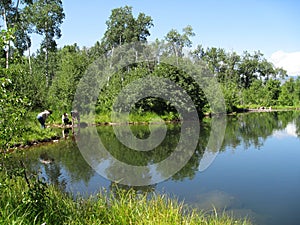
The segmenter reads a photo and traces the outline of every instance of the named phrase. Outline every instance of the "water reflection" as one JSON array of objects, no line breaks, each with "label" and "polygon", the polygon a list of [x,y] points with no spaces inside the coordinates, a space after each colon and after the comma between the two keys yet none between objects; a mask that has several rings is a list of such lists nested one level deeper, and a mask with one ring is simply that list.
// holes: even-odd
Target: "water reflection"
[{"label": "water reflection", "polygon": [[65,179],[60,179],[61,175],[61,168],[60,164],[56,163],[53,157],[47,154],[49,153],[46,152],[42,152],[40,155],[40,162],[44,165],[40,167],[40,170],[47,176],[43,176],[43,177],[46,181],[47,182],[55,185],[61,189],[61,190],[65,190],[66,186],[66,182],[67,183]]},{"label": "water reflection", "polygon": [[[229,147],[233,150],[239,146],[243,146],[244,149],[248,149],[251,145],[258,149],[262,146],[265,140],[270,136],[279,136],[284,133],[300,136],[300,117],[299,112],[252,113],[228,117],[228,121],[224,141],[219,151],[224,151]],[[54,145],[48,145],[33,149],[27,152],[26,157],[26,162],[32,171],[42,170],[46,178],[54,183],[59,184],[59,176],[69,176],[69,181],[73,182],[82,181],[87,184],[95,173],[87,163],[78,150],[76,143],[73,141],[63,141]],[[121,160],[125,163],[135,165],[150,165],[158,162],[168,157],[178,144],[180,136],[180,124],[169,124],[167,134],[162,144],[151,151],[144,152],[131,150],[125,146],[117,139],[111,126],[102,126],[96,128],[103,144],[111,156]],[[192,179],[199,170],[201,160],[205,152],[210,152],[214,153],[219,149],[207,148],[207,145],[211,131],[210,123],[209,119],[201,124],[200,135],[197,147],[193,155],[183,168],[169,179],[181,181],[187,178]],[[94,159],[96,163],[103,162],[106,166],[104,168],[108,177],[113,176],[121,172],[123,168],[111,163],[110,155],[98,155],[99,158]],[[141,139],[146,138],[149,134],[148,126],[134,125],[131,128],[132,132]],[[77,135],[86,140],[86,145],[91,144],[89,127],[70,134],[69,130],[62,130],[66,135]],[[159,171],[162,176],[167,173],[168,167],[162,168],[154,168]],[[142,176],[152,179],[148,170],[143,174],[136,174],[136,177]],[[90,154],[92,158],[95,154]],[[46,168],[49,163],[48,170]],[[148,169],[151,170],[151,165]],[[65,170],[62,172],[58,171]]]},{"label": "water reflection", "polygon": [[[185,165],[192,156],[198,143],[199,132],[194,129],[190,129],[186,121],[185,125],[181,124],[176,124],[170,125],[167,133],[162,143],[150,151],[139,151],[133,150],[123,144],[116,136],[112,126],[93,128],[82,130],[80,135],[81,141],[77,143],[81,152],[88,163],[103,176],[118,183],[126,184],[130,184],[134,186],[149,185],[168,178]],[[148,126],[136,126],[132,125],[131,130],[143,137],[142,134],[144,129],[147,136],[148,130]],[[160,133],[161,125],[152,125],[151,133]],[[126,139],[126,126],[119,126],[119,132],[123,132]],[[101,141],[100,140],[98,134],[100,135]],[[150,146],[145,146],[146,149]]]},{"label": "water reflection", "polygon": [[250,113],[246,115],[240,115],[232,117],[229,117],[226,130],[225,140],[223,143],[223,147],[221,151],[226,149],[228,146],[234,149],[241,144],[246,149],[253,145],[256,148],[260,148],[265,140],[270,136],[276,131],[285,129],[289,123],[293,123],[296,128],[296,133],[299,138],[300,136],[300,116],[299,112],[293,111],[287,111],[285,112],[259,113]]},{"label": "water reflection", "polygon": [[[243,216],[248,215],[254,218],[260,224],[274,224],[278,221],[287,221],[291,224],[298,214],[293,210],[300,207],[295,199],[300,199],[300,193],[297,188],[300,184],[300,168],[299,164],[300,156],[294,153],[299,148],[300,126],[300,112],[291,112],[253,113],[245,114],[228,117],[225,137],[216,160],[207,170],[201,170],[201,161],[206,153],[218,154],[218,149],[207,146],[211,132],[210,119],[206,119],[200,126],[200,135],[196,150],[183,168],[176,173],[165,182],[147,186],[133,187],[140,192],[164,192],[174,194],[194,206],[203,209],[208,209],[212,205],[221,210],[225,207],[228,212]],[[24,158],[25,163],[31,171],[39,171],[48,183],[52,183],[69,192],[88,194],[94,193],[103,187],[113,192],[117,189],[128,190],[130,186],[118,184],[102,178],[87,164],[72,138],[68,138],[53,145],[46,145],[26,151]],[[151,181],[151,165],[170,156],[179,142],[181,129],[180,124],[169,124],[164,141],[152,151],[144,152],[131,150],[118,141],[111,126],[105,126],[97,127],[97,131],[105,148],[110,152],[106,155],[101,155],[94,159],[97,163],[101,162],[108,177],[128,172],[123,170],[109,159],[112,156],[126,163],[136,165],[149,165],[149,170],[142,174],[135,174],[136,177],[143,176]],[[132,132],[141,139],[148,137],[149,131],[148,126],[131,126]],[[85,138],[87,147],[93,140],[89,138],[90,128],[82,128],[76,138]],[[162,176],[169,171],[167,167],[157,167],[156,169]],[[70,132],[68,137],[74,137]],[[284,209],[291,207],[291,210]],[[276,141],[280,137],[280,142]]]},{"label": "water reflection", "polygon": [[296,124],[293,122],[289,122],[291,123],[288,123],[286,127],[285,128],[285,129],[280,130],[276,130],[273,132],[273,136],[277,137],[278,138],[283,138],[288,136],[297,137],[298,135],[297,136],[297,131]]}]

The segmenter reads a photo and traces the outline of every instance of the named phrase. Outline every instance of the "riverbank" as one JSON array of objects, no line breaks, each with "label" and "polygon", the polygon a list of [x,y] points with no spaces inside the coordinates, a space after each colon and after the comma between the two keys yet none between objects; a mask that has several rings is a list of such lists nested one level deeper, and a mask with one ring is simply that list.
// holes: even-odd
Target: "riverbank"
[{"label": "riverbank", "polygon": [[[35,121],[35,114],[31,112],[31,116],[29,116],[28,122],[24,131],[21,136],[17,136],[13,138],[9,144],[8,151],[12,151],[15,149],[25,149],[34,146],[36,146],[47,143],[54,143],[59,141],[63,137],[62,132],[65,129],[71,129],[71,125],[63,126],[60,121],[59,115],[53,116],[48,120],[46,129],[41,129],[37,121]],[[179,123],[178,115],[174,114],[167,114],[159,118],[156,114],[147,112],[149,113],[139,114],[130,115],[130,121],[125,124],[137,125],[139,124],[160,123],[163,121],[166,123]],[[270,112],[291,111],[300,110],[300,108],[296,107],[256,107],[256,108],[252,106],[252,108],[248,108],[242,107],[238,108],[235,112],[229,113],[226,115],[235,115],[243,113]],[[109,114],[97,114],[92,122],[88,123],[84,122],[84,117],[82,120],[82,127],[91,126],[106,126],[121,125],[121,123],[115,123],[111,122],[111,118]],[[205,122],[214,114],[208,113],[205,114]],[[89,121],[92,119],[88,118],[86,119]]]},{"label": "riverbank", "polygon": [[[61,115],[56,111],[46,119],[46,129],[41,129],[40,125],[36,118],[37,112],[28,112],[23,119],[21,126],[22,132],[20,132],[11,137],[9,141],[1,146],[5,145],[5,149],[0,149],[0,152],[11,152],[17,149],[26,149],[33,146],[36,146],[47,143],[54,143],[59,141],[63,136],[62,131],[66,129],[72,129],[71,125],[62,125],[61,120]],[[154,113],[145,113],[143,114],[136,114],[130,115],[130,124],[148,124],[151,120],[151,123],[160,122],[163,120],[166,122],[170,122],[177,121],[177,115],[170,113],[165,115],[160,118]],[[115,123],[111,122],[111,118],[109,114],[97,114],[93,120],[93,122],[87,122],[92,120],[87,116],[82,117],[81,127],[91,126],[118,125]]]},{"label": "riverbank", "polygon": [[253,105],[249,105],[251,106],[243,107],[242,106],[236,109],[235,113],[253,112],[267,112],[284,111],[296,111],[300,110],[300,106],[267,106]]}]

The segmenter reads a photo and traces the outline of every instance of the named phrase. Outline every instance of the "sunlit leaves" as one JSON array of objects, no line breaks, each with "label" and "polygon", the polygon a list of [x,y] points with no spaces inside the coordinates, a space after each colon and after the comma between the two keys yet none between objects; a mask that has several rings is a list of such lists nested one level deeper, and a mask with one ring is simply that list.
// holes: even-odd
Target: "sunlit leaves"
[{"label": "sunlit leaves", "polygon": [[139,13],[137,18],[134,18],[132,11],[132,7],[127,6],[113,9],[111,14],[109,18],[106,23],[107,29],[102,40],[102,44],[106,50],[110,50],[115,47],[119,46],[123,44],[128,43],[140,41],[145,41],[150,34],[149,30],[153,25],[152,18],[149,16],[147,16],[143,13]]}]

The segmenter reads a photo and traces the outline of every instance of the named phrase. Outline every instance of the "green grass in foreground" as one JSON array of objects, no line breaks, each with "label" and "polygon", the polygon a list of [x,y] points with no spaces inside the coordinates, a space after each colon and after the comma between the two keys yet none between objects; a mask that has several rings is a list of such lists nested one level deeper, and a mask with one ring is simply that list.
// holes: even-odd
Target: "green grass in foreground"
[{"label": "green grass in foreground", "polygon": [[150,197],[143,194],[139,194],[132,190],[128,191],[119,190],[117,194],[100,193],[96,196],[85,199],[78,198],[75,200],[68,195],[58,190],[54,186],[49,186],[33,177],[29,182],[25,181],[24,171],[19,170],[11,174],[1,167],[0,178],[0,189],[1,193],[0,206],[0,224],[39,224],[46,223],[47,225],[54,224],[98,224],[118,224],[122,225],[127,224],[200,224],[251,224],[246,220],[235,220],[226,215],[210,214],[188,210],[183,204],[171,199],[164,195],[159,195]]}]

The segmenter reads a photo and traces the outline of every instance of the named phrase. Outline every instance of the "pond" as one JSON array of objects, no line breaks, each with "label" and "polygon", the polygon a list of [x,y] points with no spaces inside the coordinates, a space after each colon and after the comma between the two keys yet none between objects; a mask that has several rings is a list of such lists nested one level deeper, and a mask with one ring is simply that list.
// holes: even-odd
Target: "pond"
[{"label": "pond", "polygon": [[[227,117],[226,131],[223,142],[215,159],[207,169],[200,170],[200,161],[204,154],[210,133],[210,120],[206,119],[201,125],[198,145],[192,156],[183,168],[165,181],[156,184],[134,187],[140,192],[154,192],[167,194],[195,207],[208,211],[214,207],[218,210],[227,212],[237,217],[247,217],[257,224],[300,224],[300,216],[300,112],[294,111],[282,112],[245,113]],[[48,182],[57,185],[63,190],[85,196],[96,193],[103,188],[114,191],[114,183],[102,177],[87,163],[70,135],[69,139],[63,140],[55,144],[39,146],[26,151],[23,155],[26,166],[33,171],[39,171],[41,176]],[[180,138],[180,124],[168,124],[165,139],[154,151],[140,153],[127,148],[117,139],[112,126],[100,126],[96,128],[102,142],[113,156],[129,164],[144,165],[154,163],[168,156],[178,143]],[[150,132],[147,125],[132,125],[131,130],[138,138],[147,138]],[[116,174],[121,170],[117,165],[109,164],[110,160],[104,159],[106,165],[105,170],[108,175]],[[81,137],[88,134],[92,128],[88,127],[80,130]],[[125,185],[118,185],[122,188],[130,188]]]}]

